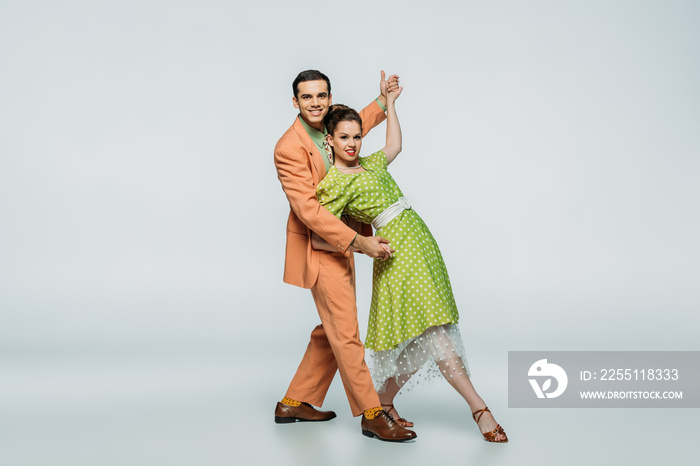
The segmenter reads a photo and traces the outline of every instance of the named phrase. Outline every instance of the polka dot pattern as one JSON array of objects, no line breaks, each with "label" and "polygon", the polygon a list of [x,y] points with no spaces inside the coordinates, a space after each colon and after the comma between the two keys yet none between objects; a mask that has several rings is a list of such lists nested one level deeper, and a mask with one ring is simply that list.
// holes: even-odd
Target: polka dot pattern
[{"label": "polka dot pattern", "polygon": [[[446,268],[437,244],[426,225],[413,209],[404,211],[385,226],[377,230],[376,234],[388,239],[396,252],[393,257],[384,261],[375,259],[373,273],[373,287],[367,335],[364,346],[375,351],[382,351],[396,348],[400,343],[422,334],[430,327],[446,324],[457,324],[459,317]],[[347,175],[332,167],[317,188],[317,195],[320,203],[338,217],[346,213],[362,223],[370,223],[380,213],[404,195],[388,171],[386,155],[382,150],[367,157],[360,158],[359,162],[367,171]]]},{"label": "polka dot pattern", "polygon": [[470,375],[465,351],[458,325],[452,324],[429,327],[423,334],[402,342],[395,348],[383,351],[377,351],[367,350],[367,355],[375,388],[380,395],[385,389],[387,380],[393,377],[401,388],[400,393],[410,391],[419,386],[428,384],[437,379],[447,378],[452,379]]}]

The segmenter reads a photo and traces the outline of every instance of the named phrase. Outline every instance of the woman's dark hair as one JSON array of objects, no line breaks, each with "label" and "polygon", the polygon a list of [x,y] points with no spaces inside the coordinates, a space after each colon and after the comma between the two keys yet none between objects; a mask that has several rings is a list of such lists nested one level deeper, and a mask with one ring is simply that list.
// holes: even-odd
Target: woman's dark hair
[{"label": "woman's dark hair", "polygon": [[354,109],[342,104],[335,104],[330,107],[328,112],[324,119],[324,124],[329,134],[333,135],[338,124],[343,121],[356,121],[362,129],[362,121],[359,114]]},{"label": "woman's dark hair", "polygon": [[293,88],[294,97],[298,99],[298,87],[299,83],[308,81],[323,80],[327,83],[328,90],[328,94],[332,93],[331,92],[331,86],[329,78],[324,74],[317,70],[307,70],[299,73],[293,82],[292,86]]}]

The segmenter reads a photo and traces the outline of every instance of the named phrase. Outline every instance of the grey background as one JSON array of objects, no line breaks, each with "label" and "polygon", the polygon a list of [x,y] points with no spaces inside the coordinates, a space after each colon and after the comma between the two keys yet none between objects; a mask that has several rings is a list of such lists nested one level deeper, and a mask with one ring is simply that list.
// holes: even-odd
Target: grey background
[{"label": "grey background", "polygon": [[[0,443],[4,465],[68,464],[345,464],[455,460],[487,464],[523,462],[585,464],[603,459],[649,464],[687,461],[697,427],[695,410],[507,410],[507,350],[697,350],[698,325],[699,193],[700,59],[699,4],[688,1],[565,1],[326,2],[128,1],[0,1]],[[332,78],[334,101],[361,108],[378,94],[379,69],[400,74],[405,90],[398,103],[405,149],[391,171],[442,247],[462,317],[460,324],[476,386],[512,438],[509,446],[484,445],[465,405],[445,383],[415,391],[397,400],[403,415],[417,422],[418,441],[411,445],[389,445],[362,438],[337,379],[324,407],[337,410],[339,418],[328,424],[277,426],[272,423],[273,404],[283,395],[317,319],[309,293],[281,283],[287,205],[272,164],[273,145],[294,120],[290,83],[299,70],[318,67]],[[366,327],[371,261],[357,259],[360,332]],[[383,125],[365,139],[364,154],[383,145]]]}]

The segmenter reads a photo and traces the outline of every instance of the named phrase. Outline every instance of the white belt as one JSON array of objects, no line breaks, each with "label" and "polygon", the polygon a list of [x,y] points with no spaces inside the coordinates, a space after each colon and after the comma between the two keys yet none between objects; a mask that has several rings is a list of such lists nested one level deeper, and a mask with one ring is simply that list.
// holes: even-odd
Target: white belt
[{"label": "white belt", "polygon": [[371,223],[373,227],[377,230],[385,226],[389,223],[401,213],[405,210],[411,209],[411,205],[405,197],[400,197],[398,201],[391,205],[377,216]]}]

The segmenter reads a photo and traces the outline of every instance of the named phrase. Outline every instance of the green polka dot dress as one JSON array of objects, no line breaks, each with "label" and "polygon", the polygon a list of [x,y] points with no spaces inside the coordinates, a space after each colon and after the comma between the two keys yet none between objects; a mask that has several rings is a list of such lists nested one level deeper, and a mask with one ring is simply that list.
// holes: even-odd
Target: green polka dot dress
[{"label": "green polka dot dress", "polygon": [[[436,242],[425,224],[413,209],[405,210],[375,233],[388,239],[395,250],[393,257],[387,260],[374,259],[372,296],[367,334],[365,341],[374,385],[378,392],[382,392],[390,378],[395,378],[404,392],[437,378],[456,378],[469,376],[466,355],[457,323],[459,318],[446,268]],[[317,187],[318,201],[337,216],[347,214],[361,222],[368,223],[404,195],[387,170],[386,153],[379,151],[358,161],[367,171],[346,175],[333,166]]]},{"label": "green polka dot dress", "polygon": [[[396,348],[399,344],[424,333],[428,328],[445,324],[457,324],[459,317],[446,268],[437,244],[424,222],[413,209],[405,210],[385,226],[376,231],[376,235],[387,238],[396,251],[390,260],[374,260],[372,298],[365,346],[375,351],[382,351]],[[317,195],[320,203],[337,216],[346,214],[363,223],[370,223],[379,214],[404,195],[387,170],[387,160],[385,152],[379,151],[368,157],[359,158],[359,162],[367,171],[347,175],[333,166],[317,188]]]}]

